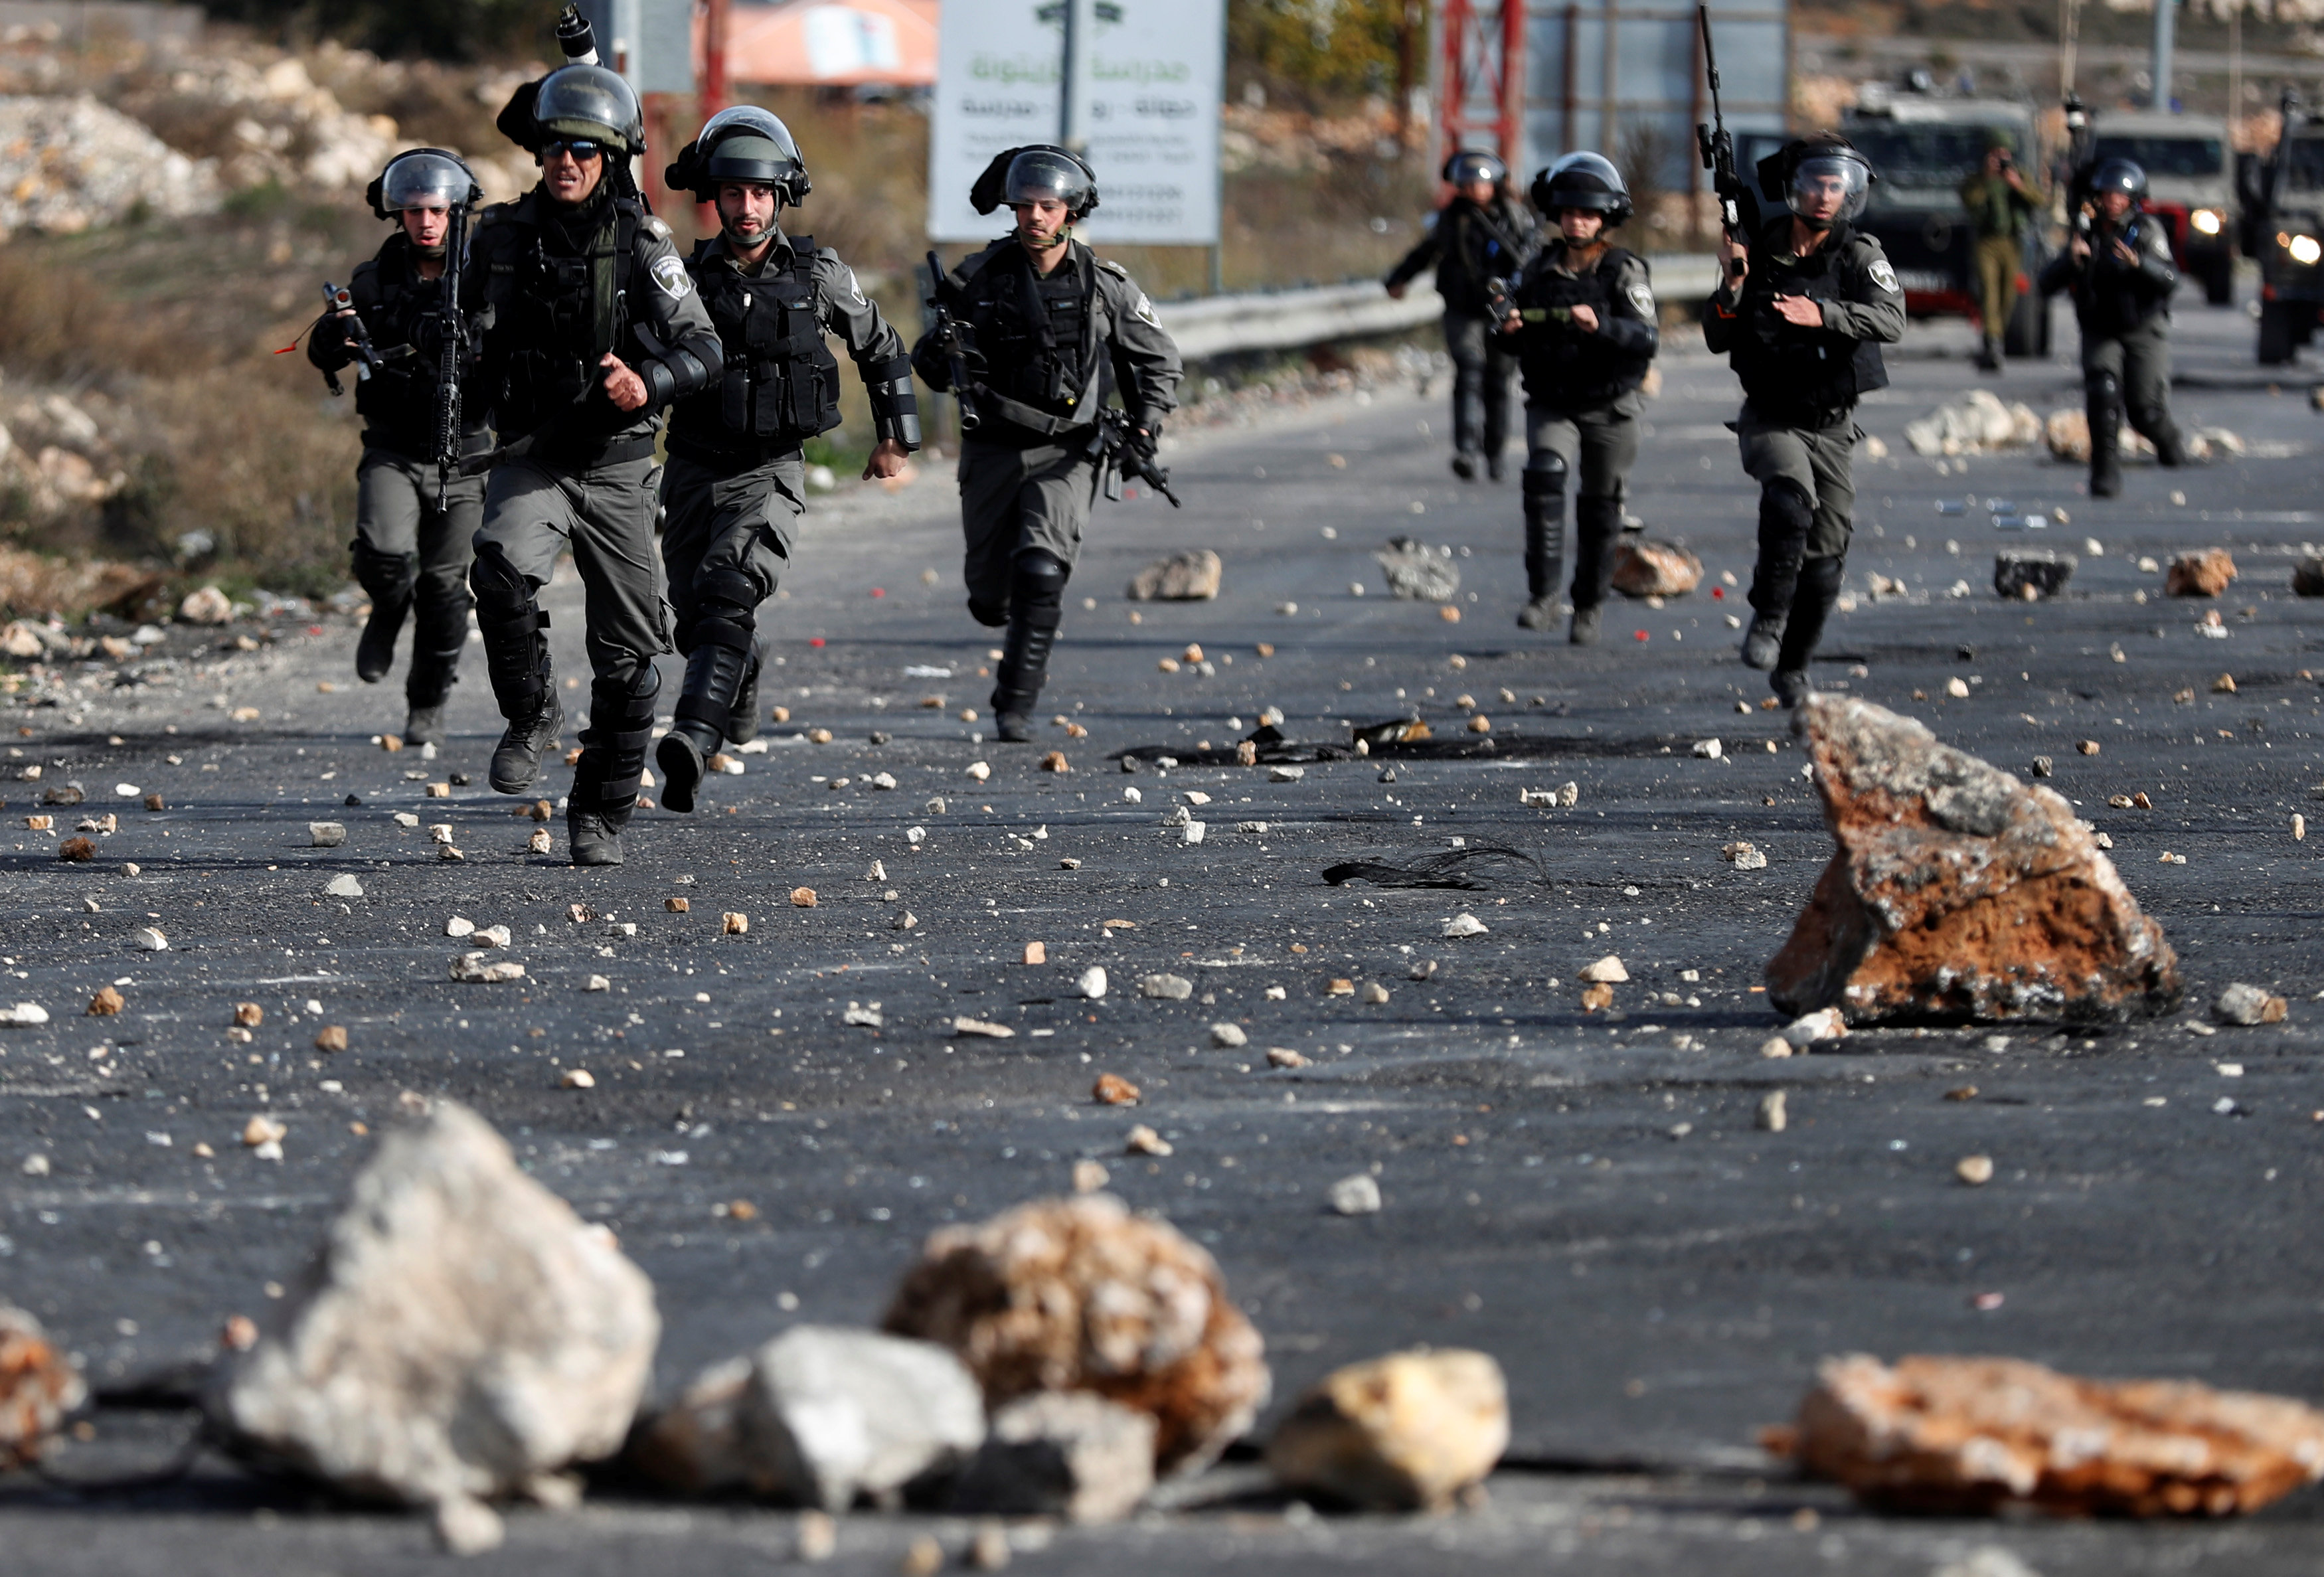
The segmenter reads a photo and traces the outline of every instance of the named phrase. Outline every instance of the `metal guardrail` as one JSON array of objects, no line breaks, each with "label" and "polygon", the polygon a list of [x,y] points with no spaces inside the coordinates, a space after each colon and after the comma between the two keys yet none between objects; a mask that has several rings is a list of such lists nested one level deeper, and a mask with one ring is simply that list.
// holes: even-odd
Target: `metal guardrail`
[{"label": "metal guardrail", "polygon": [[[1437,320],[1443,313],[1443,302],[1433,287],[1416,281],[1403,300],[1390,299],[1377,282],[1361,281],[1337,285],[1205,298],[1156,305],[1156,312],[1188,362],[1237,353],[1295,348],[1341,340],[1400,333]],[[1703,253],[1649,256],[1656,294],[1665,300],[1698,301],[1708,298],[1716,281],[1715,258]]]}]

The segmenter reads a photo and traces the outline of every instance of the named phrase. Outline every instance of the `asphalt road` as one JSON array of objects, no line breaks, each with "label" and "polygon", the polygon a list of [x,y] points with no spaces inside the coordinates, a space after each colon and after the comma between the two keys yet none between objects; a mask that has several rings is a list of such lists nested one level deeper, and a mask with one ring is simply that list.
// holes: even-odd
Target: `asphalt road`
[{"label": "asphalt road", "polygon": [[[1416,1342],[1483,1348],[1509,1373],[1517,1436],[1488,1508],[1443,1519],[1316,1519],[1231,1462],[1131,1526],[1021,1537],[1021,1567],[1442,1571],[1447,1555],[1605,1572],[1927,1572],[1994,1544],[2044,1572],[2310,1572],[2324,1542],[2314,1493],[2230,1526],[1942,1523],[1868,1517],[1766,1462],[1754,1432],[1790,1415],[1822,1355],[1958,1351],[2324,1397],[2324,1251],[2311,1234],[2324,1130],[2317,857],[2290,832],[2319,770],[2317,614],[2288,591],[2292,560],[2323,532],[2307,383],[2253,368],[2246,318],[2193,307],[2181,314],[2181,420],[2239,434],[2245,457],[2176,475],[2135,466],[2123,498],[2092,503],[2076,470],[2032,453],[1936,467],[1906,448],[1903,423],[1977,382],[1958,326],[1918,326],[1861,420],[1893,457],[1861,466],[1852,610],[1835,618],[1816,679],[1904,711],[2012,771],[2044,753],[2183,958],[2190,998],[2180,1017],[2117,1032],[1871,1030],[1813,1056],[1761,1059],[1775,1018],[1755,989],[1831,852],[1795,742],[1733,653],[1756,502],[1733,457],[1733,379],[1698,351],[1668,355],[1632,508],[1706,559],[1705,590],[1661,608],[1623,604],[1594,650],[1524,631],[1517,492],[1448,475],[1441,399],[1388,390],[1197,437],[1173,456],[1185,512],[1148,500],[1102,509],[1075,580],[1046,711],[1074,718],[1031,748],[980,741],[991,639],[963,611],[942,480],[821,509],[770,617],[788,724],[691,817],[641,812],[623,870],[581,872],[524,849],[531,825],[481,785],[498,723],[474,650],[440,760],[373,746],[401,697],[353,682],[350,625],[258,621],[248,653],[175,633],[148,681],[118,685],[113,663],[20,695],[5,715],[9,822],[67,779],[121,820],[88,865],[56,860],[77,811],[0,843],[6,997],[47,1006],[48,1026],[0,1031],[0,1292],[46,1320],[108,1386],[196,1357],[294,1271],[401,1091],[455,1096],[495,1121],[540,1179],[612,1227],[661,1290],[660,1390],[795,1320],[870,1322],[927,1231],[1064,1188],[1078,1158],[1210,1247],[1268,1340],[1280,1408],[1331,1366]],[[397,1571],[435,1560],[418,1521],[351,1513],[208,1462],[167,1489],[92,1499],[0,1477],[0,1544],[39,1572]],[[730,1572],[789,1550],[788,1513],[669,1507],[611,1486],[577,1517],[519,1516],[488,1570]],[[1411,710],[1469,750],[1313,764],[1299,782],[1193,761],[1250,733],[1270,706],[1310,742]],[[1436,853],[1458,837],[1531,851],[1544,877],[1467,894],[1325,886],[1326,864]],[[1462,618],[1388,597],[1371,552],[1401,533],[1456,549]],[[2243,570],[2213,639],[2140,558],[2227,545]],[[1226,560],[1216,603],[1138,605],[1120,595],[1139,563],[1194,545]],[[2027,542],[2081,557],[2066,599],[2028,608],[1993,595],[1993,551]],[[56,1470],[97,1474],[166,1456],[171,1422],[112,1414]],[[509,926],[522,983],[454,984],[446,919]],[[2214,991],[2243,979],[2292,998],[2286,1025],[2193,1033]],[[838,1570],[887,1571],[930,1522],[860,1517],[844,1528]],[[2064,359],[1984,382],[2043,412],[2080,400]],[[1575,971],[1607,951],[1628,964],[1618,1021],[1579,1011]],[[1330,1216],[1324,1190],[1359,1169],[1379,1175],[1380,1214]],[[580,675],[578,595],[554,588],[560,673]],[[281,1162],[253,1159],[237,1138],[262,1109],[290,1125]],[[2068,512],[2040,533],[1994,530],[1994,500]],[[1210,796],[1199,845],[1160,822],[1191,791]],[[1194,981],[1192,1001],[1142,1000],[1134,982],[1166,970]],[[1102,1071],[1145,1088],[1134,1112],[1090,1103]],[[1133,1120],[1172,1142],[1167,1160],[1121,1153]],[[1572,781],[1572,808],[1521,807],[1518,791]],[[1789,1130],[1755,1131],[1759,1096],[1781,1089]],[[1387,1004],[1325,994],[1333,978],[1387,986]],[[127,999],[117,1019],[78,1016],[107,982]],[[952,1035],[955,1015],[1009,1025],[1010,1040]],[[227,1038],[241,1001],[266,1010],[247,1045]],[[443,821],[466,860],[439,862],[425,825]],[[1740,837],[1770,856],[1748,873],[1720,858]],[[345,846],[310,848],[309,821],[343,820]],[[1974,1151],[1997,1167],[1981,1190],[1952,1173]],[[1115,982],[1101,1002],[1073,990],[1092,963]],[[347,1027],[345,1054],[309,1049],[320,1024]],[[1489,929],[1452,942],[1441,925],[1465,908]],[[1208,1026],[1231,1019],[1250,1044],[1213,1050]]]}]

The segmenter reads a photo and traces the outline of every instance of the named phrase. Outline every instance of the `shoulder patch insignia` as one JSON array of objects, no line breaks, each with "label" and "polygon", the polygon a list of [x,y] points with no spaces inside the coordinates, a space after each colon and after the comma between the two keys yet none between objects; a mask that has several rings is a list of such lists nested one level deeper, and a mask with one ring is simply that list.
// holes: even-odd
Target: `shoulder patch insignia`
[{"label": "shoulder patch insignia", "polygon": [[654,261],[650,268],[651,276],[663,292],[674,300],[682,299],[692,288],[692,282],[681,260],[674,254],[666,254]]},{"label": "shoulder patch insignia", "polygon": [[830,260],[836,269],[836,283],[842,285],[848,300],[860,308],[868,304],[854,272],[838,259],[836,254],[829,249],[824,249],[823,255]]},{"label": "shoulder patch insignia", "polygon": [[1148,297],[1141,290],[1132,309],[1135,317],[1143,323],[1158,329],[1161,326]]},{"label": "shoulder patch insignia", "polygon": [[1096,259],[1096,267],[1126,281],[1130,277],[1125,267],[1115,261],[1105,259]]},{"label": "shoulder patch insignia", "polygon": [[671,240],[673,234],[670,226],[658,216],[648,214],[642,217],[640,222],[640,227],[644,233],[662,240]]},{"label": "shoulder patch insignia", "polygon": [[1650,288],[1642,282],[1629,287],[1626,292],[1628,302],[1640,318],[1651,321],[1655,318],[1655,302]]},{"label": "shoulder patch insignia", "polygon": [[1896,293],[1900,289],[1898,279],[1891,264],[1884,258],[1877,258],[1870,263],[1868,272],[1874,284],[1884,291]]}]

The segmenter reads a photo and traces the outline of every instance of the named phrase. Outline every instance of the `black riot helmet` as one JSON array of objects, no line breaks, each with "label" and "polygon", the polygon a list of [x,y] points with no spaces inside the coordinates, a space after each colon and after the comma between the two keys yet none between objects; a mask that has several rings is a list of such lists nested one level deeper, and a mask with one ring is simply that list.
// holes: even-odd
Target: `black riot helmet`
[{"label": "black riot helmet", "polygon": [[1507,166],[1499,158],[1489,152],[1473,150],[1463,150],[1453,152],[1446,161],[1442,171],[1442,178],[1445,183],[1458,188],[1481,180],[1499,188],[1508,177]]},{"label": "black riot helmet", "polygon": [[1633,204],[1621,173],[1609,160],[1593,152],[1572,152],[1535,176],[1528,192],[1536,209],[1551,218],[1561,209],[1581,209],[1602,213],[1606,229],[1618,226],[1633,215]]},{"label": "black riot helmet", "polygon": [[442,208],[449,210],[471,208],[483,201],[483,191],[473,172],[457,155],[442,149],[417,148],[396,154],[366,189],[366,197],[376,217],[388,219],[410,208]]},{"label": "black riot helmet", "polygon": [[797,143],[783,122],[767,110],[752,105],[728,108],[711,117],[665,171],[665,180],[673,190],[691,190],[701,201],[714,200],[719,184],[731,181],[753,182],[772,187],[779,203],[797,207],[813,188]]},{"label": "black riot helmet", "polygon": [[2129,159],[2109,158],[2098,163],[2089,180],[2088,191],[2094,198],[2111,193],[2120,193],[2131,198],[2135,204],[2147,195],[2148,181],[2146,173],[2140,165]]},{"label": "black riot helmet", "polygon": [[1101,206],[1093,168],[1084,159],[1067,149],[1049,144],[1038,144],[1007,150],[994,158],[971,189],[971,203],[980,214],[990,214],[1001,206],[1043,199],[1065,202],[1070,221],[1080,220]]},{"label": "black riot helmet", "polygon": [[646,152],[641,105],[629,83],[614,72],[599,65],[572,64],[558,69],[539,81],[530,111],[535,134],[529,146],[536,153],[545,143],[560,139],[592,140],[608,144],[631,157]]},{"label": "black riot helmet", "polygon": [[[1759,162],[1757,171],[1761,192],[1768,200],[1784,202],[1803,223],[1820,230],[1856,218],[1864,209],[1876,176],[1863,154],[1840,133],[1821,132],[1794,141]],[[1840,199],[1838,209],[1826,218],[1814,216],[1811,199],[1836,192]]]}]

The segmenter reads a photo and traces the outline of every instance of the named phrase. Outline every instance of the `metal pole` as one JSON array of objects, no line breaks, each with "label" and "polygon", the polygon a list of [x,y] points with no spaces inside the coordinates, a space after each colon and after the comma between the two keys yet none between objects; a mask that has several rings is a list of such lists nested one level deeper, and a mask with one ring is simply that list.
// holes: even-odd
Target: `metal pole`
[{"label": "metal pole", "polygon": [[1060,144],[1077,152],[1084,147],[1084,137],[1077,102],[1080,71],[1080,53],[1083,27],[1082,9],[1088,0],[1063,0],[1062,54],[1060,78]]},{"label": "metal pole", "polygon": [[1576,99],[1578,92],[1578,56],[1580,28],[1580,7],[1570,3],[1564,10],[1564,37],[1563,71],[1563,107],[1560,153],[1570,152],[1576,146]]},{"label": "metal pole", "polygon": [[1502,161],[1510,171],[1517,171],[1526,161],[1524,122],[1527,59],[1526,0],[1501,0],[1501,69],[1498,132]]},{"label": "metal pole", "polygon": [[2240,21],[2244,0],[2233,0],[2229,14],[2229,96],[2227,115],[2231,143],[2235,121],[2242,113],[2243,95],[2243,61]]},{"label": "metal pole", "polygon": [[705,121],[724,107],[727,90],[727,59],[730,8],[729,0],[705,0],[704,38],[705,47],[697,114]]},{"label": "metal pole", "polygon": [[2173,0],[2155,0],[2152,70],[2153,82],[2150,96],[2151,107],[2166,112],[2172,108],[2171,82],[2174,38],[2175,14]]},{"label": "metal pole", "polygon": [[[1689,29],[1691,57],[1689,71],[1690,89],[1688,124],[1690,128],[1703,123],[1705,81],[1702,28]],[[1702,171],[1700,159],[1690,157],[1682,159],[1687,171],[1686,234],[1690,249],[1700,248],[1702,239]]]},{"label": "metal pole", "polygon": [[1617,158],[1618,129],[1618,14],[1614,0],[1605,0],[1602,26],[1603,40],[1600,151],[1609,159]]}]

